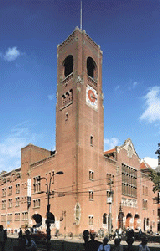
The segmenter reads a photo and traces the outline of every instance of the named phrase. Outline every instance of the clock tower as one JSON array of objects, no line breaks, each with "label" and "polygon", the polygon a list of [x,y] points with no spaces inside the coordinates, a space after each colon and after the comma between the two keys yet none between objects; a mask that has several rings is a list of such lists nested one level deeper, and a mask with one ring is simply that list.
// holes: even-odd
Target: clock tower
[{"label": "clock tower", "polygon": [[[56,138],[57,166],[64,166],[64,172],[67,173],[68,179],[68,186],[71,186],[73,196],[72,201],[75,212],[74,213],[75,227],[79,233],[81,224],[84,226],[88,222],[87,215],[91,214],[96,201],[92,201],[92,192],[85,187],[87,182],[93,184],[93,179],[100,180],[102,175],[101,170],[103,165],[104,141],[104,125],[103,104],[102,81],[102,52],[97,44],[87,35],[85,31],[78,28],[76,28],[70,36],[63,42],[57,46],[57,94],[56,117]],[[86,214],[81,214],[84,210]]]}]

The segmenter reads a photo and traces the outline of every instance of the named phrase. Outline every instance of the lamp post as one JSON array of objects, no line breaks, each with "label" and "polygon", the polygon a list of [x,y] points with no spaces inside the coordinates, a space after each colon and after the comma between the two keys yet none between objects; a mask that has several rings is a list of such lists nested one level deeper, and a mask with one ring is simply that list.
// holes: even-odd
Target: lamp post
[{"label": "lamp post", "polygon": [[53,179],[54,175],[60,175],[64,173],[62,171],[58,171],[56,174],[52,173],[54,174],[50,175],[49,183],[47,183],[47,178],[40,178],[42,179],[46,179],[47,190],[46,194],[47,192],[47,222],[46,220],[47,228],[47,251],[51,250],[50,249],[50,241],[51,237],[50,232],[50,224],[55,222],[50,222],[53,221],[54,221],[54,217],[52,213],[50,211],[50,192],[52,177]]}]

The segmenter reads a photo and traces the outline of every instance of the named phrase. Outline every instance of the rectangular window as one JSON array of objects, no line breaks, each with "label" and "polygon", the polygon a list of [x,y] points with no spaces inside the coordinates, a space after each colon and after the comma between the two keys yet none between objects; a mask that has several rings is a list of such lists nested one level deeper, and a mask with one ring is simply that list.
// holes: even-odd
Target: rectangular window
[{"label": "rectangular window", "polygon": [[20,197],[17,197],[16,200],[16,207],[19,207],[20,205]]},{"label": "rectangular window", "polygon": [[94,172],[90,170],[89,173],[89,180],[93,180],[94,178]]},{"label": "rectangular window", "polygon": [[93,146],[93,136],[90,136],[90,145]]},{"label": "rectangular window", "polygon": [[[122,164],[122,194],[128,196],[135,198],[137,197],[137,170],[123,163]],[[144,193],[144,188],[143,191]]]},{"label": "rectangular window", "polygon": [[146,199],[143,199],[142,202],[142,207],[145,211],[148,207],[148,204]]},{"label": "rectangular window", "polygon": [[3,188],[2,191],[2,197],[6,197],[6,188]]},{"label": "rectangular window", "polygon": [[1,215],[1,222],[6,222],[6,215]]},{"label": "rectangular window", "polygon": [[20,184],[16,184],[16,194],[19,194],[20,192]]},{"label": "rectangular window", "polygon": [[34,193],[38,193],[41,192],[41,177],[39,176],[35,177],[33,179],[33,187]]},{"label": "rectangular window", "polygon": [[40,206],[40,199],[34,199],[33,202],[33,207],[35,208],[39,208]]},{"label": "rectangular window", "polygon": [[9,186],[8,189],[8,196],[12,195],[12,186]]},{"label": "rectangular window", "polygon": [[11,223],[12,219],[12,214],[8,214],[7,217],[7,221],[10,221]]},{"label": "rectangular window", "polygon": [[28,220],[28,212],[22,212],[22,219],[23,221]]},{"label": "rectangular window", "polygon": [[89,225],[93,225],[93,215],[89,215],[88,217],[89,221]]},{"label": "rectangular window", "polygon": [[8,202],[8,207],[11,208],[12,208],[12,199],[9,199]]},{"label": "rectangular window", "polygon": [[2,200],[2,209],[6,209],[6,200]]},{"label": "rectangular window", "polygon": [[89,191],[89,200],[93,200],[93,191]]},{"label": "rectangular window", "polygon": [[15,221],[20,221],[20,213],[15,213]]}]

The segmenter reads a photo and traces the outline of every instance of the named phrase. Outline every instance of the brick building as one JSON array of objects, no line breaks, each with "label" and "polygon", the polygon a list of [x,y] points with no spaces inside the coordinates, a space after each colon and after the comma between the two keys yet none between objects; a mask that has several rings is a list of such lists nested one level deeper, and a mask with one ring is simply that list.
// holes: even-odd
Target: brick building
[{"label": "brick building", "polygon": [[[21,149],[21,168],[12,171],[8,173],[3,172],[0,176],[0,189],[1,197],[0,220],[6,229],[15,231],[21,227],[36,225],[33,215],[40,215],[42,218],[42,224],[39,228],[43,230],[47,228],[45,224],[47,207],[47,197],[46,193],[47,189],[46,180],[48,185],[51,177],[50,197],[51,211],[55,216],[55,222],[51,227],[53,235],[57,228],[63,234],[67,234],[71,232],[76,235],[80,234],[85,229],[91,229],[97,231],[102,228],[106,233],[111,225],[114,230],[118,228],[130,228],[146,230],[151,229],[157,232],[157,206],[152,199],[156,196],[152,191],[152,183],[148,177],[142,170],[142,165],[131,140],[127,139],[124,144],[108,151],[104,152],[104,114],[102,84],[102,52],[97,44],[83,31],[76,28],[70,36],[62,43],[57,48],[57,94],[56,117],[56,150],[52,152],[42,148],[30,144]],[[58,171],[63,171],[62,175],[57,174]]]}]

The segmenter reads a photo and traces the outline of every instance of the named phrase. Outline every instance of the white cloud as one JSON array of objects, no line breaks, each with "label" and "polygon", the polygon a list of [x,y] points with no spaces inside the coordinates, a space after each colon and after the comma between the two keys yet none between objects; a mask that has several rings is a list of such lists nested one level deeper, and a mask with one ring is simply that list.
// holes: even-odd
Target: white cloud
[{"label": "white cloud", "polygon": [[48,99],[52,101],[53,100],[54,100],[55,95],[53,93],[52,95],[48,95]]},{"label": "white cloud", "polygon": [[110,138],[112,139],[105,138],[104,140],[105,148],[108,149],[106,150],[111,149],[118,145],[119,141],[119,139],[117,138]]},{"label": "white cloud", "polygon": [[25,122],[14,127],[11,131],[0,143],[0,171],[4,170],[8,172],[9,171],[13,169],[18,168],[21,166],[21,149],[31,142],[34,144],[36,139],[38,135],[35,134],[31,132],[27,126],[27,122]]},{"label": "white cloud", "polygon": [[158,159],[154,158],[146,157],[144,159],[146,163],[148,163],[152,168],[156,168],[158,165]]},{"label": "white cloud", "polygon": [[135,88],[138,84],[138,82],[133,82],[133,88]]},{"label": "white cloud", "polygon": [[11,47],[13,48],[8,48],[8,49],[5,54],[4,56],[4,60],[10,62],[15,60],[21,55],[22,55],[20,51],[17,50],[17,47]]},{"label": "white cloud", "polygon": [[144,98],[145,100],[146,109],[143,113],[140,118],[142,120],[146,120],[151,123],[160,120],[160,87],[156,87],[151,87],[149,91]]},{"label": "white cloud", "polygon": [[115,87],[115,91],[118,91],[120,87],[119,85]]}]

